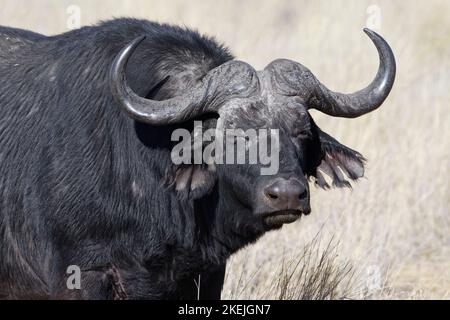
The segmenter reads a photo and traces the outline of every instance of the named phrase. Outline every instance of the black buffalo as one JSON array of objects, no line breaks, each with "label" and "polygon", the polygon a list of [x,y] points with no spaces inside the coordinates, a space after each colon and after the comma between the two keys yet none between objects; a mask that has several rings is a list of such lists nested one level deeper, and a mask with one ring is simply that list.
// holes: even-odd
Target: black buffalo
[{"label": "black buffalo", "polygon": [[[13,28],[0,27],[0,298],[99,299],[181,299],[220,298],[227,258],[242,247],[255,241],[263,234],[310,212],[308,178],[325,189],[328,185],[321,172],[330,176],[334,187],[349,186],[347,179],[356,180],[364,174],[364,159],[359,153],[344,146],[318,128],[307,111],[310,107],[336,117],[357,117],[378,108],[390,92],[395,76],[395,59],[387,43],[373,31],[365,30],[380,54],[380,66],[377,76],[367,88],[349,95],[332,92],[319,82],[309,70],[300,64],[289,60],[275,60],[259,73],[244,62],[236,61],[227,49],[211,39],[184,28],[131,19],[118,19],[51,37]],[[260,175],[260,164],[222,165],[218,164],[174,165],[171,159],[171,134],[175,128],[193,129],[193,120],[203,120],[208,127],[234,128],[278,128],[280,133],[279,173],[271,176]],[[69,288],[66,283],[71,264],[81,268],[81,290]]]}]

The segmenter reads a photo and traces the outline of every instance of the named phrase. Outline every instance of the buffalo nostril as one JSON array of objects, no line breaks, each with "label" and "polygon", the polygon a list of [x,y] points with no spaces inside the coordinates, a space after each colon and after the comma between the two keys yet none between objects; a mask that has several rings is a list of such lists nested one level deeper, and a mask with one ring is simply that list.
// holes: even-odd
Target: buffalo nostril
[{"label": "buffalo nostril", "polygon": [[264,192],[267,197],[272,200],[277,200],[279,197],[279,188],[277,186],[273,186],[273,185],[265,189],[265,192]]},{"label": "buffalo nostril", "polygon": [[270,193],[266,193],[266,194],[269,198],[274,200],[278,199],[278,196],[276,194]]}]

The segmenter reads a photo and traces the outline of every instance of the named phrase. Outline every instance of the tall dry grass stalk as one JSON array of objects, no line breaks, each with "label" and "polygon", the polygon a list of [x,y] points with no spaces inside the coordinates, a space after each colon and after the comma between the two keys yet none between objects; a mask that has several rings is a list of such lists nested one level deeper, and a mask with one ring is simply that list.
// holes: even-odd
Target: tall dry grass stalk
[{"label": "tall dry grass stalk", "polygon": [[[296,60],[309,67],[324,84],[337,91],[350,92],[363,87],[375,74],[378,61],[374,47],[361,31],[368,21],[368,8],[373,4],[379,8],[381,22],[379,31],[392,46],[398,61],[398,74],[394,89],[382,108],[367,116],[352,120],[332,118],[316,112],[311,113],[320,126],[343,143],[361,152],[369,160],[365,178],[349,190],[322,191],[312,188],[313,214],[300,222],[268,234],[256,244],[236,254],[229,265],[224,292],[229,297],[254,298],[266,295],[273,298],[450,298],[450,197],[449,193],[450,117],[450,0],[393,1],[383,0],[294,1],[288,0],[209,1],[105,0],[0,0],[0,24],[28,28],[48,34],[67,31],[67,7],[72,4],[80,6],[82,25],[117,16],[131,16],[185,25],[213,36],[227,44],[239,59],[246,61],[258,68],[262,68],[273,59],[283,57]],[[352,263],[353,287],[351,294],[339,295],[321,288],[321,283],[326,283],[325,288],[334,288],[336,270],[344,270],[347,262]],[[324,258],[318,275],[303,271],[304,262],[315,255]],[[341,244],[337,247],[303,248],[303,244],[311,242],[321,229],[321,243],[329,243],[332,237]],[[301,261],[292,277],[286,277],[293,266],[291,257],[300,256],[292,261]],[[339,278],[345,277],[345,272],[339,271]],[[270,291],[275,282],[277,290]],[[338,252],[339,260],[333,258]]]},{"label": "tall dry grass stalk", "polygon": [[354,288],[353,278],[354,272],[350,262],[339,259],[339,245],[336,240],[331,239],[326,246],[322,247],[319,232],[310,242],[302,246],[297,255],[291,257],[287,256],[282,257],[283,260],[277,265],[273,276],[265,280],[269,280],[265,286],[253,288],[248,286],[255,278],[265,276],[258,273],[257,269],[251,277],[246,276],[245,272],[241,272],[237,281],[235,280],[232,290],[224,293],[224,298],[229,299],[256,299],[301,300],[319,300],[346,299],[350,297]]},{"label": "tall dry grass stalk", "polygon": [[351,263],[338,260],[338,244],[331,240],[322,252],[319,251],[320,244],[319,238],[315,238],[312,242],[305,246],[302,252],[297,256],[283,261],[276,285],[275,290],[267,292],[266,298],[270,298],[275,297],[280,300],[314,300],[337,299],[346,299],[351,294],[353,275]]},{"label": "tall dry grass stalk", "polygon": [[[346,298],[346,294],[339,290],[339,285],[344,281],[351,280],[350,273],[351,269],[348,264],[340,265],[336,263],[336,255],[327,251],[323,252],[318,260],[316,265],[310,260],[315,258],[316,252],[306,251],[305,255],[300,258],[298,262],[290,261],[287,266],[283,268],[279,278],[278,287],[279,293],[277,298],[281,300],[295,300],[299,299],[304,300],[342,299]],[[304,258],[305,264],[298,266]],[[331,258],[327,255],[331,254]],[[345,278],[349,275],[349,279]]]}]

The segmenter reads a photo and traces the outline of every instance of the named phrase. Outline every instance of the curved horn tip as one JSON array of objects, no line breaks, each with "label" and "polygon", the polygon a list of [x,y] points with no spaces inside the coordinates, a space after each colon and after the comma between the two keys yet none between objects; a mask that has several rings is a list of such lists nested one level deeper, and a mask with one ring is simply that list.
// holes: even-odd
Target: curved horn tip
[{"label": "curved horn tip", "polygon": [[[127,45],[126,48],[126,49],[131,50],[130,49],[133,51],[137,46],[139,46],[142,41],[146,39],[146,37],[147,36],[143,35],[136,38]],[[126,51],[128,50],[124,50]]]},{"label": "curved horn tip", "polygon": [[122,50],[120,54],[117,56],[118,60],[123,59],[121,58],[125,57],[129,58],[134,50],[135,50],[146,37],[147,36],[143,35],[136,38],[125,46]]},{"label": "curved horn tip", "polygon": [[384,40],[383,37],[376,32],[368,28],[364,28],[363,30],[369,37],[372,41],[381,40],[385,41]]},{"label": "curved horn tip", "polygon": [[131,42],[134,43],[138,43],[138,44],[144,40],[144,38],[145,40],[147,36],[146,35],[142,35],[138,37]]},{"label": "curved horn tip", "polygon": [[136,38],[125,46],[121,51],[116,57],[111,67],[112,80],[113,79],[118,79],[132,54],[137,47],[146,37],[147,36],[143,35]]},{"label": "curved horn tip", "polygon": [[380,58],[387,66],[387,67],[391,69],[391,76],[393,82],[396,72],[396,63],[394,54],[391,47],[383,37],[374,31],[364,27],[363,31],[367,34],[374,44],[379,52]]}]

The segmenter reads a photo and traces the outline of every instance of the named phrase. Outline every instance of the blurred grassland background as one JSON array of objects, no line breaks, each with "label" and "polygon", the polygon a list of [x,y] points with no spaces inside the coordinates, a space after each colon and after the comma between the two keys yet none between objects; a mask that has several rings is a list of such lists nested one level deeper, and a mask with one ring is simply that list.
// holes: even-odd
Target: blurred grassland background
[{"label": "blurred grassland background", "polygon": [[[275,58],[290,58],[307,66],[329,88],[343,92],[351,92],[365,86],[375,75],[378,65],[376,50],[362,31],[362,27],[373,24],[392,46],[398,62],[398,76],[391,95],[380,109],[364,117],[351,120],[334,118],[312,111],[313,116],[322,128],[343,143],[361,152],[369,159],[365,178],[355,184],[353,189],[324,191],[312,187],[312,214],[301,221],[265,235],[261,240],[232,257],[228,268],[224,292],[225,298],[412,298],[450,299],[450,214],[449,210],[450,98],[450,0],[393,1],[364,0],[330,1],[271,0],[221,1],[79,0],[0,0],[0,24],[29,29],[49,35],[69,31],[72,4],[80,9],[81,26],[116,17],[128,16],[188,26],[214,37],[229,46],[238,59],[246,61],[259,70]],[[311,287],[315,282],[332,286],[331,293],[321,295]]]}]

